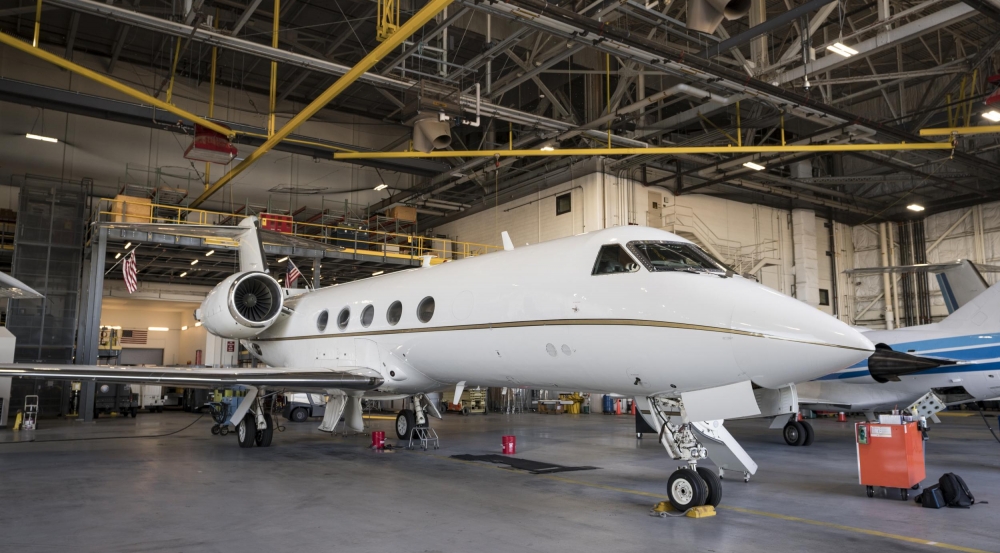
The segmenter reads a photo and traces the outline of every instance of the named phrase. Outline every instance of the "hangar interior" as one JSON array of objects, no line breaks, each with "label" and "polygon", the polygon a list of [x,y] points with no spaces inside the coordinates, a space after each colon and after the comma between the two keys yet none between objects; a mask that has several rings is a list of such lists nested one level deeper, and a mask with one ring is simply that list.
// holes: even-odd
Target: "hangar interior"
[{"label": "hangar interior", "polygon": [[[290,299],[383,275],[451,264],[622,227],[656,228],[689,241],[732,275],[748,279],[867,333],[943,323],[966,302],[940,271],[967,259],[982,291],[1000,281],[1000,4],[993,0],[489,0],[0,0],[0,269],[45,296],[0,302],[0,354],[11,344],[9,363],[206,369],[267,366],[251,336],[214,336],[195,314],[219,284],[240,271],[245,246],[230,233],[205,230],[258,222],[262,265]],[[451,497],[439,511],[403,499],[400,519],[374,542],[379,549],[418,539],[431,551],[464,547],[449,522],[452,518],[503,550],[662,544],[668,522],[646,517],[649,503],[663,500],[664,453],[650,436],[635,440],[633,398],[616,391],[512,386],[473,387],[449,380],[432,402],[448,410],[438,427],[442,448],[415,459],[377,458],[376,493]],[[922,394],[877,408],[813,397],[800,385],[797,397],[816,428],[817,447],[788,449],[807,428],[797,421],[733,420],[734,433],[758,460],[762,473],[734,491],[711,524],[673,542],[685,546],[757,551],[778,534],[782,549],[864,548],[993,551],[997,548],[989,505],[940,517],[858,500],[853,423],[905,406]],[[95,481],[120,473],[141,482],[160,456],[140,444],[184,444],[161,456],[167,467],[147,481],[146,493],[169,486],[169,500],[153,509],[175,534],[197,535],[209,525],[174,511],[185,495],[219,484],[247,452],[189,440],[207,435],[211,421],[185,413],[245,392],[201,392],[165,385],[152,391],[89,379],[18,378],[0,378],[0,457],[39,486],[45,469]],[[326,477],[324,462],[345,464],[336,488],[363,495],[368,434],[388,433],[414,396],[365,403],[364,431],[324,434],[311,426],[281,425],[283,444],[263,457],[272,469],[247,469],[281,508],[311,512],[279,515],[258,545],[274,548],[282,535],[303,545],[345,542],[350,550],[366,550],[356,530],[380,515],[377,507],[333,508],[344,524],[302,537],[324,508],[309,483]],[[999,426],[1000,371],[992,358],[958,358],[976,368],[965,376],[938,363],[927,370],[957,375],[925,388],[950,405],[925,442],[927,473],[962,472],[975,490],[1000,489],[991,425]],[[498,436],[514,435],[534,459],[604,468],[567,477],[547,476],[542,487],[447,455],[494,450]],[[17,443],[152,435],[101,451],[88,446]],[[573,512],[591,501],[605,504],[626,527]],[[80,527],[84,550],[120,550],[92,530]],[[481,502],[482,513],[457,507],[480,502],[485,486],[510,486],[510,496]],[[990,340],[1000,316],[983,307],[977,337]],[[155,530],[135,538],[153,551],[174,549]],[[38,429],[12,431],[34,400]],[[420,472],[462,473],[452,482],[419,479]],[[32,542],[41,518],[18,530],[18,542]],[[211,475],[176,486],[168,482],[202,468]],[[72,504],[55,505],[52,521],[72,519]],[[32,493],[31,484],[7,480],[6,493]],[[458,412],[501,416],[456,418],[447,401],[454,394]],[[213,539],[186,542],[192,549],[222,547]],[[102,492],[86,485],[72,493],[93,498]],[[49,458],[79,455],[82,467]],[[530,501],[525,515],[508,515]]]}]

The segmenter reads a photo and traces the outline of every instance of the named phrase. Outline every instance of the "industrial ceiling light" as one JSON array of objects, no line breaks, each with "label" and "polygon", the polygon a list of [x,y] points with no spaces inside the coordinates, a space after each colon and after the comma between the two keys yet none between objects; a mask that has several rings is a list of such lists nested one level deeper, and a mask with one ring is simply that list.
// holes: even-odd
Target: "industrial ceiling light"
[{"label": "industrial ceiling light", "polygon": [[389,187],[386,184],[382,183],[381,183],[374,188],[375,191],[380,191],[385,189]]},{"label": "industrial ceiling light", "polygon": [[384,273],[384,271],[380,270],[381,271],[377,271],[373,273],[372,272],[372,276],[376,276],[380,275]]},{"label": "industrial ceiling light", "polygon": [[912,210],[910,211],[920,212],[925,210],[925,207],[921,205],[917,204],[914,203],[907,206],[907,209]]},{"label": "industrial ceiling light", "polygon": [[850,57],[858,54],[858,51],[843,44],[839,42],[828,46],[827,49],[832,52],[844,57]]},{"label": "industrial ceiling light", "polygon": [[128,250],[131,246],[132,245],[131,242],[128,242],[124,247],[125,250]]},{"label": "industrial ceiling light", "polygon": [[745,163],[744,162],[743,166],[756,171],[760,171],[766,169],[766,167],[757,163],[750,161]]},{"label": "industrial ceiling light", "polygon": [[210,250],[204,255],[207,257],[212,256],[215,252],[214,250]]},{"label": "industrial ceiling light", "polygon": [[58,143],[58,139],[50,137],[28,133],[24,136],[29,139],[47,142],[52,143]]},{"label": "industrial ceiling light", "polygon": [[198,327],[202,326],[202,323],[199,321],[195,323],[195,326]]},{"label": "industrial ceiling light", "polygon": [[542,151],[554,151],[554,147],[550,145],[546,145],[539,149]]},{"label": "industrial ceiling light", "polygon": [[182,331],[186,331],[188,328],[188,326],[186,325],[182,326],[181,329]]},{"label": "industrial ceiling light", "polygon": [[277,260],[278,263],[282,263],[288,260],[288,256],[286,256]]},{"label": "industrial ceiling light", "polygon": [[190,263],[191,266],[197,265],[199,261],[197,258]]},{"label": "industrial ceiling light", "polygon": [[1000,122],[1000,112],[994,110],[982,113],[983,117],[991,121],[996,122]]},{"label": "industrial ceiling light", "polygon": [[186,270],[185,272],[182,272],[179,276],[182,278],[186,276],[187,274]]},{"label": "industrial ceiling light", "polygon": [[169,331],[170,329],[166,327],[148,327],[148,331]]},{"label": "industrial ceiling light", "polygon": [[120,258],[122,254],[119,252],[118,254],[117,252],[114,258],[116,260]]}]

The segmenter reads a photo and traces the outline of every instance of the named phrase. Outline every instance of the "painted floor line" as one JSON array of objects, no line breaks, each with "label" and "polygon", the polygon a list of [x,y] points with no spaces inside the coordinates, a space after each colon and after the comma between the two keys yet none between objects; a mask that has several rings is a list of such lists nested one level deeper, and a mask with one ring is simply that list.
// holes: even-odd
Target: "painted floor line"
[{"label": "painted floor line", "polygon": [[[723,510],[822,527],[860,534],[885,538],[908,543],[931,546],[948,550],[966,553],[995,553],[984,550],[918,538],[816,520],[758,510],[732,506],[720,505],[718,509]],[[545,478],[569,484],[664,500],[668,499],[667,495],[575,480],[554,475],[544,475],[531,475],[537,478]],[[509,473],[511,471],[495,465],[486,465],[480,462],[460,460],[424,452],[414,451],[432,457],[481,467],[502,470]]]}]

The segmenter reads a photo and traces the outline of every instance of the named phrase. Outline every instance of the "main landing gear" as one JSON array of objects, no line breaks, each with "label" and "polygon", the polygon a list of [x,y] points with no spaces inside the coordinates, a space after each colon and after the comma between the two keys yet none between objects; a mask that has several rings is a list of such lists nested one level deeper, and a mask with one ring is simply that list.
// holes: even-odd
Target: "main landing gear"
[{"label": "main landing gear", "polygon": [[275,425],[272,415],[266,412],[262,399],[258,396],[251,399],[252,404],[249,410],[236,426],[236,433],[240,448],[250,448],[256,445],[260,447],[267,447],[271,445]]},{"label": "main landing gear", "polygon": [[808,446],[812,444],[814,439],[814,432],[812,426],[807,421],[798,421],[793,418],[784,427],[782,431],[783,437],[787,445],[794,446]]},{"label": "main landing gear", "polygon": [[429,414],[441,418],[440,413],[436,411],[436,407],[428,400],[424,394],[416,394],[411,400],[412,409],[402,409],[397,415],[395,427],[398,439],[407,441],[407,448],[412,449],[415,441],[426,451],[430,446],[438,450],[439,442],[437,434],[429,425]]}]

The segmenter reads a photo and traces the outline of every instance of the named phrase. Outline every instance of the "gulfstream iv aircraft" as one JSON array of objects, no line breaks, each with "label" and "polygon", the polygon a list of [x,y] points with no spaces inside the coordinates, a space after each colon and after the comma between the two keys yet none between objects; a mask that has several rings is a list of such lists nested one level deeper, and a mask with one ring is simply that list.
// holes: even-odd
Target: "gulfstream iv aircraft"
[{"label": "gulfstream iv aircraft", "polygon": [[[796,386],[799,404],[820,410],[851,411],[867,411],[907,407],[931,390],[945,405],[988,400],[1000,397],[1000,284],[992,286],[960,307],[941,322],[892,330],[869,331],[864,334],[878,348],[871,357],[841,371]],[[812,429],[806,424],[790,421],[784,426],[783,435],[788,445],[809,445]]]},{"label": "gulfstream iv aircraft", "polygon": [[725,418],[788,412],[780,390],[792,383],[819,377],[866,359],[874,349],[871,341],[846,325],[798,301],[734,274],[690,242],[671,233],[640,227],[618,227],[453,262],[425,266],[298,294],[283,289],[267,270],[256,220],[248,217],[239,227],[178,228],[170,225],[130,225],[133,230],[232,237],[239,242],[240,271],[214,287],[195,315],[212,334],[242,341],[268,369],[189,369],[6,365],[0,374],[206,387],[246,386],[248,394],[232,418],[241,447],[269,444],[273,425],[259,398],[274,391],[323,391],[331,396],[321,428],[330,430],[343,415],[349,428],[362,430],[361,397],[410,397],[412,408],[399,412],[396,431],[402,439],[440,413],[424,394],[453,387],[458,397],[464,385],[553,388],[620,393],[635,396],[671,458],[687,463],[668,479],[669,499],[680,509],[721,500],[719,476],[696,463],[710,455],[718,466],[753,473],[757,467],[721,424]]}]

